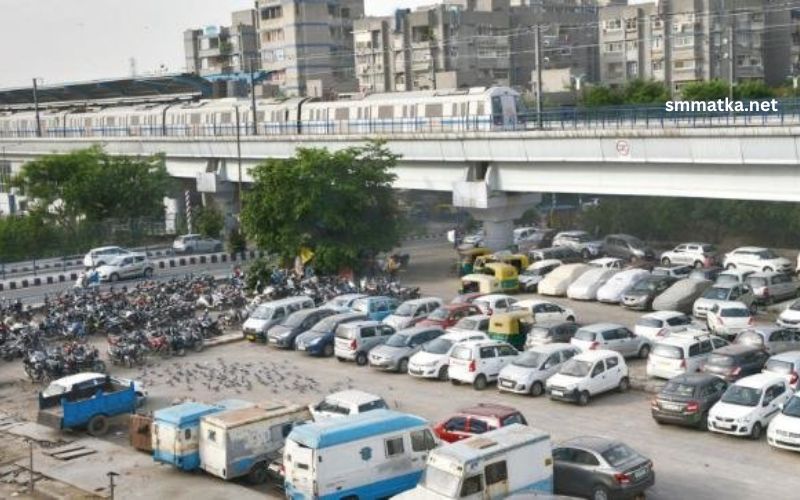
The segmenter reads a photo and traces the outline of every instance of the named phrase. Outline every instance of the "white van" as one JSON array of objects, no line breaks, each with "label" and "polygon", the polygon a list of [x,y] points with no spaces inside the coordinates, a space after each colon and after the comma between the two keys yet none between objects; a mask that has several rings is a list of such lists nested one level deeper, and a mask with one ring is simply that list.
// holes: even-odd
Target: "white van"
[{"label": "white van", "polygon": [[287,438],[283,456],[286,497],[296,500],[326,498],[387,498],[415,487],[422,473],[428,454],[440,444],[425,419],[416,416],[387,410],[376,410],[342,419],[332,419],[296,427]]},{"label": "white van", "polygon": [[539,430],[518,423],[508,426],[441,447],[431,452],[423,477],[416,488],[394,497],[403,500],[467,499],[472,500],[490,500],[506,498],[510,495],[545,493],[553,493],[553,462],[549,435]]},{"label": "white van", "polygon": [[709,335],[702,331],[690,330],[672,335],[656,343],[647,360],[646,373],[648,378],[658,378],[669,379],[685,373],[700,372],[708,358],[713,350],[726,346],[730,343],[719,337]]},{"label": "white van", "polygon": [[267,339],[266,333],[269,328],[282,320],[291,314],[302,309],[309,309],[317,307],[311,297],[303,296],[295,296],[260,304],[250,315],[244,323],[242,327],[244,337],[251,341],[258,341],[266,343]]},{"label": "white van", "polygon": [[314,421],[319,421],[329,418],[350,416],[380,409],[388,409],[386,402],[380,396],[358,390],[351,389],[333,393],[327,396],[319,403],[315,405],[309,405],[309,409]]}]

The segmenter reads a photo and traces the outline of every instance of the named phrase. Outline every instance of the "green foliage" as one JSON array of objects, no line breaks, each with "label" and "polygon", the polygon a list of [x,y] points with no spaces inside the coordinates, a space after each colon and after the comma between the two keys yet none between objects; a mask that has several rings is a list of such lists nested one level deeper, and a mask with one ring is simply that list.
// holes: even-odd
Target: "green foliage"
[{"label": "green foliage", "polygon": [[768,86],[762,81],[750,80],[737,84],[734,90],[734,94],[737,99],[768,99],[776,96],[776,91]]},{"label": "green foliage", "polygon": [[247,245],[247,241],[244,235],[239,228],[235,228],[229,233],[227,241],[227,247],[229,253],[239,253],[245,251]]},{"label": "green foliage", "polygon": [[30,216],[18,217],[13,216],[0,218],[0,255],[5,262],[25,260],[33,256],[40,255],[40,249],[54,239],[54,228],[44,223],[43,219],[39,214]]},{"label": "green foliage", "polygon": [[245,198],[242,221],[245,232],[259,247],[286,259],[292,259],[303,247],[314,251],[314,266],[322,272],[335,272],[344,267],[357,267],[358,263],[395,247],[401,237],[401,224],[397,202],[391,186],[395,176],[388,170],[397,164],[397,156],[388,151],[382,143],[372,143],[367,146],[350,148],[332,153],[327,150],[299,148],[295,156],[286,160],[268,160],[251,171],[255,182]]},{"label": "green foliage", "polygon": [[247,269],[245,276],[245,289],[249,291],[255,290],[260,281],[264,286],[269,282],[272,272],[279,263],[276,259],[267,257],[262,257],[253,261]]},{"label": "green foliage", "polygon": [[224,216],[217,206],[213,202],[209,201],[207,205],[198,209],[195,221],[195,225],[197,232],[204,236],[216,238],[219,237],[224,228]]},{"label": "green foliage", "polygon": [[729,96],[729,83],[726,81],[715,79],[716,80],[692,82],[682,87],[681,96],[683,100],[707,101],[723,99]]},{"label": "green foliage", "polygon": [[600,85],[596,86],[593,86],[584,92],[582,100],[583,105],[587,107],[616,106],[624,103],[621,93],[616,90]]},{"label": "green foliage", "polygon": [[592,86],[583,94],[583,106],[589,107],[631,105],[656,105],[665,103],[670,98],[668,88],[661,82],[638,79],[627,82],[623,88],[611,88],[601,85]]}]

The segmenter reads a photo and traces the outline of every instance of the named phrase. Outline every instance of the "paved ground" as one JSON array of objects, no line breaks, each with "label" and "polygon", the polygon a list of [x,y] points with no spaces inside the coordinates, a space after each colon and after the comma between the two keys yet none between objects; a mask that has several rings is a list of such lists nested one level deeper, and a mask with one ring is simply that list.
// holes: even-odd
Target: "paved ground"
[{"label": "paved ground", "polygon": [[[117,371],[121,375],[143,379],[150,391],[150,400],[146,409],[162,408],[180,397],[211,401],[224,398],[237,397],[255,401],[280,399],[303,403],[314,403],[331,391],[353,387],[383,395],[392,406],[436,421],[461,406],[481,402],[499,402],[519,408],[533,425],[551,433],[555,441],[586,434],[603,435],[621,439],[654,460],[658,482],[648,496],[657,499],[797,499],[799,454],[772,450],[765,441],[755,442],[682,428],[657,426],[649,416],[649,394],[637,390],[624,394],[612,393],[598,398],[584,408],[540,398],[500,394],[493,388],[479,393],[468,387],[430,381],[419,381],[404,375],[386,374],[329,359],[311,358],[298,353],[280,351],[260,345],[238,342],[189,355],[185,358],[157,361],[148,368]],[[153,490],[149,486],[157,483],[161,498],[166,491],[173,498],[216,497],[223,483],[201,475],[185,475],[137,458],[138,453],[114,447],[114,467],[123,467],[126,475],[121,478],[120,498],[150,498]],[[451,250],[439,243],[418,243],[412,249],[411,268],[402,279],[406,282],[421,285],[425,293],[447,297],[454,295],[457,284],[456,276],[446,277],[442,272],[453,259]],[[34,411],[33,386],[20,380],[23,376],[20,365],[0,365],[0,408],[30,417]],[[568,301],[584,322],[615,321],[631,326],[638,315],[620,308],[590,303],[578,304]],[[85,482],[87,474],[97,474],[98,464],[91,469],[60,473]],[[124,436],[112,436],[106,445],[124,445]],[[262,488],[257,493],[277,498],[279,494],[274,489]],[[245,492],[237,486],[225,485],[232,497]]]}]

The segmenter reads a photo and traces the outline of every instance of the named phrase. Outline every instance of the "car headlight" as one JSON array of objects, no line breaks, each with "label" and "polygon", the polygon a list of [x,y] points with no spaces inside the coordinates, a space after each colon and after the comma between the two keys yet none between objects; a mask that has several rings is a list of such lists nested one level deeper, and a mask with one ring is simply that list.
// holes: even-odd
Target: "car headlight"
[{"label": "car headlight", "polygon": [[320,342],[322,339],[322,337],[316,337],[309,340],[307,340],[304,342],[308,345],[314,345],[320,343]]},{"label": "car headlight", "polygon": [[747,424],[751,422],[752,421],[752,417],[751,415],[747,415],[740,418],[739,421],[741,423]]}]

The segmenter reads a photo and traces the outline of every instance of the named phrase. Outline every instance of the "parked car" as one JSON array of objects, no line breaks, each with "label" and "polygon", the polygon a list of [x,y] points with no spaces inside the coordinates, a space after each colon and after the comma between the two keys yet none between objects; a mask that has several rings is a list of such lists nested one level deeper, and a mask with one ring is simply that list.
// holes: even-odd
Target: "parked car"
[{"label": "parked car", "polygon": [[713,305],[722,302],[741,302],[750,308],[753,314],[756,310],[755,296],[749,286],[745,284],[735,284],[731,285],[714,285],[705,290],[702,295],[693,303],[693,316],[700,318],[705,318],[708,311]]},{"label": "parked car", "polygon": [[577,263],[582,262],[583,259],[579,253],[569,247],[562,247],[554,246],[554,247],[532,250],[527,253],[532,262],[537,262],[545,260],[558,260],[564,264]]},{"label": "parked car", "polygon": [[426,318],[429,314],[443,305],[443,300],[433,297],[424,297],[422,298],[409,300],[402,303],[390,314],[383,319],[383,323],[393,327],[397,330],[399,330],[413,326],[420,321]]},{"label": "parked car", "polygon": [[507,295],[501,294],[488,294],[480,297],[474,300],[473,304],[479,308],[482,313],[489,315],[500,312],[504,312],[508,310],[516,304],[517,299]]},{"label": "parked car", "polygon": [[767,304],[796,297],[798,292],[798,287],[789,274],[774,272],[757,272],[752,274],[747,277],[745,282],[751,289],[755,297],[757,302]]},{"label": "parked car", "polygon": [[472,384],[476,390],[484,390],[488,383],[496,380],[500,370],[514,359],[520,353],[512,346],[504,342],[490,340],[488,341],[472,341],[459,344],[453,350],[449,359],[449,376],[451,381],[455,386],[464,383]]},{"label": "parked car", "polygon": [[773,326],[758,326],[760,327],[751,328],[740,333],[735,340],[735,344],[747,345],[760,348],[764,350],[771,355],[777,354],[788,351],[800,350],[800,331]]},{"label": "parked car", "polygon": [[424,319],[417,324],[417,326],[438,326],[445,329],[452,327],[463,318],[477,314],[481,314],[481,310],[477,306],[470,304],[446,304],[436,309],[432,312]]},{"label": "parked car", "polygon": [[368,320],[348,323],[339,326],[335,332],[334,355],[338,360],[343,362],[348,360],[355,361],[358,366],[365,366],[368,362],[368,353],[375,347],[385,342],[396,331],[392,327],[373,320]]},{"label": "parked car", "polygon": [[612,257],[600,257],[602,258],[593,259],[587,263],[596,267],[612,269],[621,270],[625,268],[628,264],[623,260],[618,258]]},{"label": "parked car", "polygon": [[603,253],[603,240],[594,240],[590,234],[585,231],[575,230],[561,232],[556,235],[553,240],[553,246],[558,246],[570,248],[579,254],[584,260],[588,260],[594,257],[600,257]]},{"label": "parked car", "polygon": [[763,370],[764,373],[771,373],[783,376],[793,391],[800,389],[800,382],[798,379],[800,372],[800,350],[793,350],[774,355],[769,358]]},{"label": "parked car", "polygon": [[687,265],[696,268],[709,268],[717,264],[718,258],[718,251],[713,244],[692,242],[678,245],[672,250],[665,252],[661,255],[660,262],[667,267],[671,264]]},{"label": "parked car", "polygon": [[574,438],[554,446],[553,450],[554,476],[554,493],[558,495],[567,495],[598,500],[632,498],[643,498],[646,490],[655,484],[655,474],[652,461],[620,441],[599,437],[584,436]]},{"label": "parked car", "polygon": [[433,428],[435,434],[443,441],[447,443],[457,442],[477,434],[482,434],[488,431],[515,424],[528,425],[524,416],[515,408],[503,405],[486,403],[482,403],[477,405],[460,409],[452,415],[438,422]]},{"label": "parked car", "polygon": [[655,345],[646,363],[646,374],[648,378],[657,378],[670,379],[676,376],[687,373],[700,372],[713,351],[729,344],[726,340],[700,332],[696,334],[686,332],[682,332],[660,340]]},{"label": "parked car", "polygon": [[607,256],[620,258],[629,261],[641,260],[648,261],[654,260],[655,255],[652,249],[639,239],[633,236],[622,234],[613,234],[605,237],[603,248],[604,252]]},{"label": "parked car", "polygon": [[83,262],[85,268],[91,268],[104,265],[117,257],[125,255],[126,256],[131,254],[131,251],[117,246],[108,246],[91,249],[84,257]]},{"label": "parked car", "polygon": [[250,341],[266,342],[268,329],[296,311],[303,309],[310,309],[315,307],[314,300],[306,296],[294,296],[260,304],[249,316],[242,326],[243,336]]},{"label": "parked car", "polygon": [[740,302],[718,302],[709,309],[706,315],[706,319],[709,331],[715,334],[731,340],[742,331],[754,325],[754,318],[751,308]]},{"label": "parked car", "polygon": [[785,402],[779,414],[776,415],[769,424],[767,434],[767,440],[768,444],[774,447],[792,451],[800,451],[800,394],[795,394]]},{"label": "parked car", "polygon": [[769,356],[763,349],[751,346],[739,344],[733,344],[713,351],[706,361],[703,367],[704,372],[720,377],[730,383],[743,377],[761,372]]},{"label": "parked car", "polygon": [[602,350],[594,350],[580,353],[563,364],[557,373],[549,378],[546,383],[546,389],[551,399],[555,399],[574,402],[582,406],[588,404],[591,398],[602,393],[617,389],[624,392],[628,390],[630,386],[628,375],[628,368],[622,355],[614,351]]},{"label": "parked car", "polygon": [[412,327],[398,331],[383,343],[370,350],[368,358],[370,367],[388,371],[394,371],[400,373],[407,373],[408,369],[409,358],[421,350],[422,345],[444,334],[444,330],[439,327]]},{"label": "parked car", "polygon": [[399,304],[398,300],[394,298],[385,296],[368,296],[354,300],[352,304],[352,310],[366,314],[370,320],[380,321],[384,319],[395,311]]},{"label": "parked car", "polygon": [[466,235],[462,238],[461,243],[463,245],[470,245],[476,247],[478,247],[482,245],[485,238],[485,230],[481,229],[477,231]]},{"label": "parked car", "polygon": [[751,270],[737,269],[729,269],[719,273],[714,282],[715,285],[721,285],[742,284],[746,282],[746,278],[753,274],[755,271]]},{"label": "parked car", "polygon": [[687,278],[691,279],[706,280],[714,282],[716,281],[723,270],[720,266],[712,266],[714,267],[702,268],[694,268]]},{"label": "parked car", "polygon": [[129,386],[133,384],[137,402],[137,406],[141,406],[145,401],[147,397],[147,392],[142,384],[138,381],[114,376],[110,376],[104,373],[86,372],[82,372],[57,379],[49,383],[47,387],[41,392],[42,398],[52,398],[58,396],[63,396],[73,394],[84,395],[93,393],[104,385],[108,379],[119,386]]},{"label": "parked car", "polygon": [[121,255],[109,260],[107,263],[96,268],[98,274],[101,281],[117,282],[121,279],[135,278],[142,277],[148,280],[153,274],[155,266],[149,259],[145,253],[132,253],[125,255]]},{"label": "parked car", "polygon": [[787,259],[779,256],[773,250],[761,247],[740,247],[726,254],[724,259],[723,266],[727,269],[737,269],[770,272],[773,271],[785,273],[792,273],[793,271],[791,262]]},{"label": "parked car", "polygon": [[311,413],[314,421],[318,421],[330,418],[351,416],[381,409],[388,409],[388,406],[382,397],[377,395],[358,390],[351,389],[333,393],[323,398],[322,401],[314,405],[309,405],[309,410]]},{"label": "parked car", "polygon": [[352,312],[354,303],[359,299],[367,297],[367,295],[358,293],[352,293],[350,294],[344,294],[337,296],[323,304],[322,307],[335,310],[341,313]]},{"label": "parked car", "polygon": [[312,327],[325,318],[334,315],[335,311],[324,308],[316,308],[312,309],[304,309],[292,313],[279,323],[269,328],[267,332],[267,337],[269,345],[276,347],[287,349],[294,349],[296,340],[299,335]]},{"label": "parked car", "polygon": [[612,277],[597,291],[597,297],[598,301],[606,303],[619,303],[622,299],[624,293],[640,281],[651,274],[643,269],[629,269],[619,272]]},{"label": "parked car", "polygon": [[536,292],[539,284],[544,278],[548,274],[563,264],[560,260],[550,259],[548,260],[542,260],[529,265],[519,276],[520,287],[523,292]]},{"label": "parked car", "polygon": [[696,427],[703,430],[708,428],[708,413],[713,405],[719,401],[728,386],[727,382],[717,377],[708,374],[698,373],[685,373],[672,378],[668,381],[651,403],[651,415],[658,424],[673,424]]},{"label": "parked car", "polygon": [[622,296],[621,305],[629,309],[640,310],[646,311],[651,309],[654,299],[665,291],[677,281],[673,276],[664,276],[648,275],[629,288]]},{"label": "parked car", "polygon": [[633,332],[640,336],[647,338],[652,342],[656,341],[675,333],[685,331],[692,322],[691,318],[682,312],[676,311],[659,311],[641,316],[636,322]]},{"label": "parked car", "polygon": [[576,313],[572,309],[564,307],[560,305],[550,301],[539,299],[529,299],[517,302],[514,306],[514,309],[522,309],[530,312],[534,322],[561,321],[575,322],[577,317]]},{"label": "parked car", "polygon": [[446,331],[451,332],[463,332],[465,331],[472,332],[476,331],[485,333],[488,332],[490,319],[490,315],[484,314],[476,314],[461,319],[453,326]]},{"label": "parked car", "polygon": [[534,227],[518,227],[513,230],[512,235],[512,240],[514,245],[518,245],[532,237],[537,232],[538,228]]},{"label": "parked car", "polygon": [[756,374],[741,379],[728,387],[719,402],[714,405],[709,412],[708,429],[713,432],[722,433],[737,436],[747,436],[753,439],[759,439],[763,431],[778,412],[783,404],[791,398],[792,394],[784,378],[770,374]]},{"label": "parked car", "polygon": [[224,246],[221,240],[197,234],[188,234],[177,237],[174,241],[172,247],[176,253],[204,253],[219,252],[223,251]]},{"label": "parked car", "polygon": [[670,266],[658,266],[653,268],[651,274],[655,276],[670,276],[679,279],[688,278],[691,273],[693,272],[694,268],[690,266],[680,265],[672,265]]},{"label": "parked car", "polygon": [[624,326],[612,323],[597,323],[582,327],[578,330],[570,341],[571,345],[575,346],[584,352],[592,350],[609,350],[617,352],[626,357],[636,356],[643,359],[647,358],[651,349],[651,343],[648,338],[637,335]]},{"label": "parked car", "polygon": [[549,344],[536,347],[522,353],[499,372],[497,386],[499,390],[534,396],[539,396],[544,393],[545,385],[548,378],[556,373],[563,363],[569,360],[580,352],[576,347],[565,344]]},{"label": "parked car", "polygon": [[429,342],[422,345],[421,349],[410,357],[408,365],[408,374],[414,377],[425,378],[434,378],[444,381],[449,380],[449,359],[454,348],[459,344],[471,341],[489,341],[488,336],[483,331],[456,331],[448,332]]},{"label": "parked car", "polygon": [[599,267],[590,270],[582,274],[580,277],[570,284],[567,290],[567,297],[574,300],[596,300],[597,296],[597,291],[614,275],[619,271],[612,268]]},{"label": "parked car", "polygon": [[516,244],[518,253],[527,253],[533,250],[543,248],[551,247],[553,238],[557,230],[545,228],[538,228],[525,239],[520,240],[520,242]]},{"label": "parked car", "polygon": [[782,327],[796,329],[800,329],[800,300],[796,300],[788,307],[782,311],[777,320],[777,324]]},{"label": "parked car", "polygon": [[328,316],[315,324],[309,329],[297,336],[295,344],[298,351],[302,351],[314,356],[322,356],[329,357],[334,355],[334,342],[336,329],[343,324],[356,321],[362,321],[366,320],[366,316],[362,313],[352,312],[345,312]]},{"label": "parked car", "polygon": [[456,295],[450,302],[450,304],[469,304],[473,303],[477,299],[487,294],[476,292],[472,292],[470,293],[465,293]]},{"label": "parked car", "polygon": [[525,341],[525,349],[529,350],[535,347],[552,344],[569,344],[572,338],[581,325],[571,321],[555,321],[541,322],[537,321],[532,327]]},{"label": "parked car", "polygon": [[545,277],[538,285],[538,293],[542,295],[561,296],[565,295],[570,284],[576,280],[583,274],[595,268],[586,264],[579,264],[565,264],[557,268]]},{"label": "parked car", "polygon": [[709,281],[703,281],[688,279],[683,279],[674,283],[668,288],[654,299],[651,306],[655,310],[673,310],[687,313],[691,313],[695,301],[713,284]]}]

